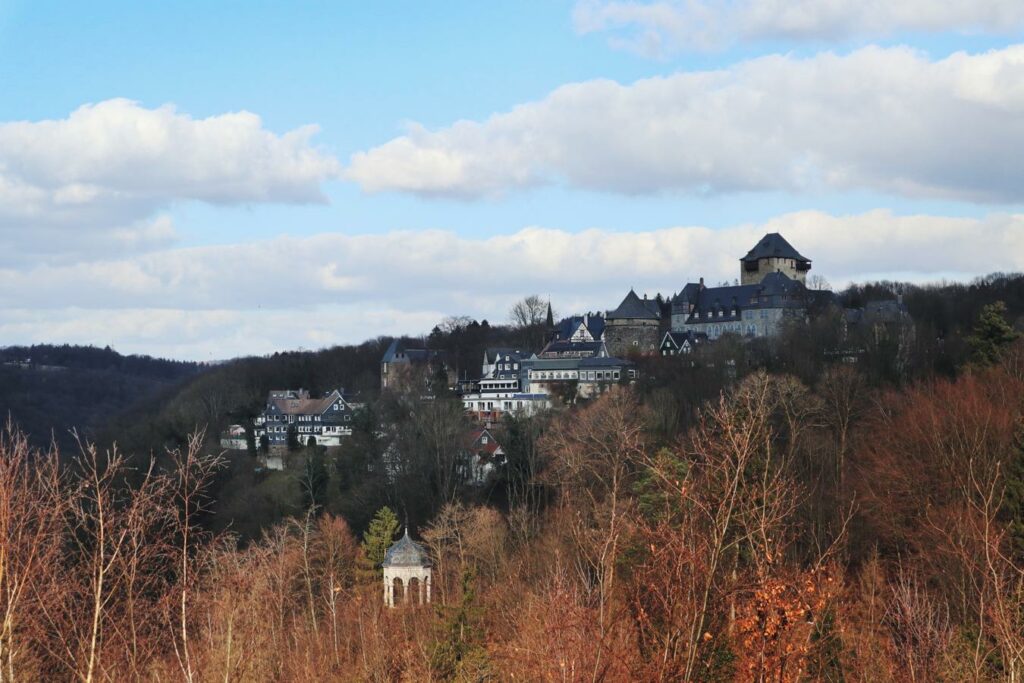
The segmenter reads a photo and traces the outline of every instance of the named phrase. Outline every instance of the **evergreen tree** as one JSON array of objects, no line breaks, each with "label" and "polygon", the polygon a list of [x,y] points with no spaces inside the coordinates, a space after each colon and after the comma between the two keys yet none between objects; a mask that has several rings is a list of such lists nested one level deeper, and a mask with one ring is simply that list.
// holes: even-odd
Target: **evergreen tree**
[{"label": "evergreen tree", "polygon": [[385,506],[376,513],[367,530],[364,534],[361,546],[363,553],[361,560],[363,578],[379,578],[382,574],[379,566],[384,559],[386,551],[394,541],[399,525],[398,518],[390,508]]},{"label": "evergreen tree", "polygon": [[1000,300],[984,307],[972,334],[967,340],[971,348],[973,359],[981,365],[991,365],[998,362],[1002,349],[1017,338],[1017,334],[1005,318],[1007,310],[1005,303]]},{"label": "evergreen tree", "polygon": [[1018,422],[1013,453],[1007,465],[1006,472],[1006,487],[1003,502],[1003,511],[1007,518],[1012,552],[1018,560],[1024,561],[1024,415]]},{"label": "evergreen tree", "polygon": [[257,447],[254,428],[250,421],[250,423],[246,425],[245,431],[246,445],[247,451],[251,456],[255,456],[257,452]]},{"label": "evergreen tree", "polygon": [[294,424],[288,425],[286,436],[286,442],[288,450],[292,451],[300,449],[300,444],[296,428]]},{"label": "evergreen tree", "polygon": [[[462,573],[461,599],[458,605],[454,606],[445,620],[431,655],[431,668],[439,680],[487,680],[489,665],[486,650],[482,643],[482,633],[479,625],[482,617],[481,610],[477,603],[475,589],[475,569],[469,568]],[[442,612],[446,609],[439,607]]]}]

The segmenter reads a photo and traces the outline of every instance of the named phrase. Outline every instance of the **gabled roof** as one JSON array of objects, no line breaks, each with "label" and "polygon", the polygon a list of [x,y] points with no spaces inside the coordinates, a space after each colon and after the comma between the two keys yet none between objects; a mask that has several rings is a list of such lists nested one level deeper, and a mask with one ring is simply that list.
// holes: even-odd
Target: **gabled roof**
[{"label": "gabled roof", "polygon": [[485,349],[485,356],[487,363],[492,364],[498,362],[499,359],[503,358],[507,355],[513,360],[520,360],[528,357],[528,354],[523,352],[518,349],[514,349],[507,347],[494,347]]},{"label": "gabled roof", "polygon": [[604,318],[599,315],[591,315],[585,316],[579,315],[575,315],[563,319],[557,325],[555,329],[557,339],[564,340],[569,339],[577,330],[580,326],[585,324],[590,334],[596,339],[600,339],[603,334],[605,326]]},{"label": "gabled roof", "polygon": [[656,300],[643,299],[642,301],[632,288],[616,309],[607,313],[606,319],[660,319],[660,306]]},{"label": "gabled roof", "polygon": [[678,303],[685,301],[695,304],[703,287],[703,279],[701,283],[687,283],[679,293],[673,297],[673,303]]},{"label": "gabled roof", "polygon": [[706,342],[708,338],[707,333],[689,331],[685,332],[668,331],[663,338],[661,346],[664,346],[667,341],[671,343],[674,347],[678,349],[683,347],[684,343],[688,342],[692,346]]},{"label": "gabled roof", "polygon": [[406,527],[403,537],[387,549],[382,565],[384,567],[427,567],[431,565],[429,557],[423,546],[411,540]]},{"label": "gabled roof", "polygon": [[765,258],[789,258],[810,264],[810,260],[800,254],[778,233],[768,233],[740,260],[746,262],[756,261]]},{"label": "gabled roof", "polygon": [[[494,455],[499,452],[503,452],[501,446],[494,437],[492,433],[485,427],[480,427],[469,432],[466,436],[465,440],[466,448],[485,453],[489,455]],[[481,442],[483,436],[488,436],[488,442],[485,444]]]},{"label": "gabled roof", "polygon": [[287,415],[321,415],[328,410],[339,399],[344,400],[343,396],[337,389],[322,398],[314,399],[307,397],[293,397],[277,398],[272,395],[267,403],[276,406],[281,413]]}]

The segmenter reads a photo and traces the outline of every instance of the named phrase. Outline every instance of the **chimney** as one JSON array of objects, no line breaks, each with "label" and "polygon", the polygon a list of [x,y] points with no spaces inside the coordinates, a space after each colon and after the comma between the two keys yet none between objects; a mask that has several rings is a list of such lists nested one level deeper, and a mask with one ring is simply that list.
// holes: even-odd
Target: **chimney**
[{"label": "chimney", "polygon": [[704,289],[704,278],[702,277],[699,278],[699,283],[700,289]]}]

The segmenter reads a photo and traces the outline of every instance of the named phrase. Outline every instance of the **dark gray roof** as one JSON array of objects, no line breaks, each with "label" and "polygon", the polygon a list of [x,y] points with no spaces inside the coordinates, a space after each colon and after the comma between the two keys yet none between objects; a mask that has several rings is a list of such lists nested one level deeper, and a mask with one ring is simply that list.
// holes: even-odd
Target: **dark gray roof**
[{"label": "dark gray roof", "polygon": [[[714,322],[726,322],[740,320],[743,309],[760,308],[801,308],[808,304],[808,291],[803,283],[792,279],[780,272],[768,273],[759,284],[706,288],[700,290],[697,300],[691,301],[695,306],[688,321],[693,322],[706,321],[702,316],[704,312],[714,313]],[[720,310],[722,315],[718,316]]]},{"label": "dark gray roof", "polygon": [[741,260],[745,262],[755,261],[765,258],[789,258],[810,264],[810,260],[800,254],[778,233],[768,233]]},{"label": "dark gray roof", "polygon": [[422,545],[411,540],[407,527],[401,539],[388,548],[382,563],[382,567],[405,567],[414,566],[418,567],[431,566],[429,556]]},{"label": "dark gray roof", "polygon": [[389,346],[384,355],[381,362],[386,363],[394,362],[395,358],[400,352],[400,340],[395,338]]},{"label": "dark gray roof", "polygon": [[692,303],[696,302],[703,287],[703,285],[699,283],[687,283],[684,287],[673,299],[674,303],[685,301]]},{"label": "dark gray roof", "polygon": [[570,370],[578,368],[580,363],[585,359],[570,357],[565,358],[540,358],[530,359],[523,362],[523,366],[524,370],[532,369],[539,370]]},{"label": "dark gray roof", "polygon": [[401,339],[395,339],[389,346],[381,360],[382,363],[404,362],[419,363],[436,361],[445,359],[443,352],[429,350],[425,348],[408,348],[405,341]]},{"label": "dark gray roof", "polygon": [[600,339],[603,333],[605,325],[604,319],[598,315],[589,315],[586,319],[580,315],[576,315],[564,319],[559,322],[556,327],[556,335],[558,339],[568,339],[573,334],[580,324],[585,323],[592,336],[596,339]]},{"label": "dark gray roof", "polygon": [[660,306],[656,300],[646,299],[641,300],[632,288],[616,309],[607,313],[606,319],[660,319]]},{"label": "dark gray roof", "polygon": [[685,332],[668,331],[663,339],[662,345],[666,340],[670,340],[676,348],[682,348],[684,342],[689,341],[690,345],[693,346],[707,341],[708,337],[706,333],[689,331]]},{"label": "dark gray roof", "polygon": [[573,342],[565,340],[552,340],[539,352],[538,356],[543,358],[549,355],[566,356],[566,355],[573,356],[598,355],[602,354],[604,347],[604,342],[600,341],[588,342]]},{"label": "dark gray roof", "polygon": [[579,360],[579,367],[625,367],[635,365],[630,361],[615,357],[603,357],[599,358],[584,358]]},{"label": "dark gray roof", "polygon": [[496,363],[500,357],[502,360],[505,356],[509,356],[513,360],[520,360],[529,357],[529,354],[521,351],[521,350],[508,347],[493,347],[485,350],[486,359],[490,363]]}]

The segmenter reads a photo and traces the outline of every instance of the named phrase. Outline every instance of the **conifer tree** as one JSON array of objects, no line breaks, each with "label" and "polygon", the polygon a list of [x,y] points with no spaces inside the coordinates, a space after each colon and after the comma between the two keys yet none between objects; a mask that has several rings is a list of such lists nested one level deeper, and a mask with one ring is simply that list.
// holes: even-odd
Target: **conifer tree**
[{"label": "conifer tree", "polygon": [[470,567],[463,572],[461,584],[461,598],[459,604],[447,609],[442,606],[437,609],[443,614],[447,612],[431,655],[431,669],[440,680],[484,680],[488,678],[489,663],[480,626],[482,611],[477,602],[475,586],[476,573],[474,568]]},{"label": "conifer tree", "polygon": [[1006,468],[1006,485],[1003,502],[1003,511],[1007,518],[1012,554],[1019,560],[1024,561],[1024,415],[1018,422],[1013,451]]},{"label": "conifer tree", "polygon": [[974,361],[982,365],[991,365],[998,362],[1002,349],[1017,338],[1017,334],[1005,318],[1007,309],[1005,303],[1000,300],[984,307],[972,334],[967,340],[971,348]]},{"label": "conifer tree", "polygon": [[377,512],[363,536],[361,565],[362,573],[365,578],[380,577],[381,573],[379,566],[384,559],[386,551],[394,541],[399,525],[397,515],[386,505]]}]

